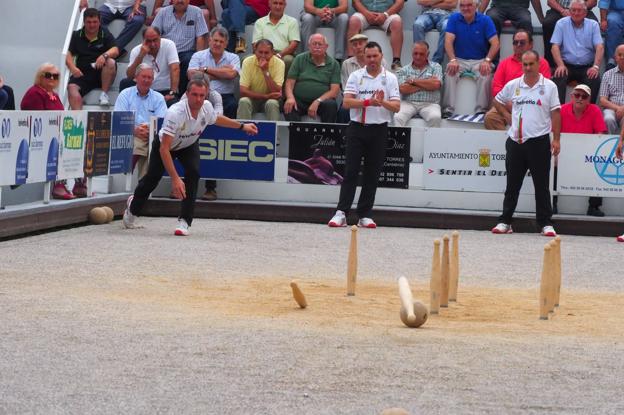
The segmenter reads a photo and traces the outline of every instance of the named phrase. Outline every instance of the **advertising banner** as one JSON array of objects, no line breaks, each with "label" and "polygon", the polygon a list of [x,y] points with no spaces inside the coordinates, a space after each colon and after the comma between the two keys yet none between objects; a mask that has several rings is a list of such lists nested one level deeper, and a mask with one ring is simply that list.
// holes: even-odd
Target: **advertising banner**
[{"label": "advertising banner", "polygon": [[132,166],[133,136],[134,138],[134,112],[112,112],[112,119],[110,149],[110,163],[109,174],[122,174],[131,172]]},{"label": "advertising banner", "polygon": [[[339,124],[291,123],[289,127],[289,152],[288,183],[297,183],[333,185],[340,185],[343,180],[345,161],[345,129],[347,125]],[[390,127],[388,131],[386,157],[383,170],[380,176],[379,187],[402,188],[409,188],[410,138],[410,128]]]},{"label": "advertising banner", "polygon": [[88,112],[87,117],[87,128],[84,167],[84,172],[85,176],[90,177],[108,175],[109,167],[110,144],[111,134],[111,112],[97,111],[99,112]]},{"label": "advertising banner", "polygon": [[558,160],[557,190],[560,195],[569,195],[615,197],[624,197],[624,161],[615,157],[615,151],[619,137],[610,135],[570,134],[561,134],[561,150]]},{"label": "advertising banner", "polygon": [[[425,133],[423,168],[424,188],[430,190],[446,190],[503,193],[506,187],[505,151],[506,133],[501,131],[465,130],[455,129],[428,129]],[[526,177],[520,193],[535,194],[531,179]]]},{"label": "advertising banner", "polygon": [[86,112],[82,111],[64,111],[61,126],[61,137],[59,149],[57,180],[59,180],[84,177],[83,169],[85,146]]},{"label": "advertising banner", "polygon": [[57,171],[59,147],[59,139],[61,123],[63,112],[59,111],[32,111],[30,116],[31,120],[31,133],[29,146],[28,183],[37,183],[41,182],[52,181],[56,179]]},{"label": "advertising banner", "polygon": [[28,151],[30,135],[30,127],[31,121],[28,113],[17,111],[0,111],[0,185],[25,184],[28,172]]}]

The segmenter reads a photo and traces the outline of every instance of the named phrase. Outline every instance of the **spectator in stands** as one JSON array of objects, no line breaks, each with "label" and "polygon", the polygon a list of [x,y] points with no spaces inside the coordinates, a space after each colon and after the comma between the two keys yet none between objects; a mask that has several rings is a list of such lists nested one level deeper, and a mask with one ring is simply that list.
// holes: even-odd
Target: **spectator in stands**
[{"label": "spectator in stands", "polygon": [[[44,110],[64,110],[64,106],[56,91],[59,85],[60,71],[56,66],[50,63],[43,63],[37,70],[35,75],[34,84],[27,90],[22,99],[20,106],[21,110],[35,111]],[[66,181],[62,180],[54,183],[52,190],[52,196],[55,199],[68,200],[74,199],[76,196],[66,188]],[[75,188],[79,192],[83,189]]]},{"label": "spectator in stands", "polygon": [[335,123],[337,115],[337,105],[336,98],[340,90],[340,67],[335,59],[327,55],[327,41],[323,35],[318,33],[311,36],[308,42],[309,52],[304,52],[296,57],[288,74],[285,86],[285,92],[286,100],[284,104],[284,113],[287,121],[300,121],[302,115],[306,114],[313,118],[319,116],[322,123]]},{"label": "spectator in stands", "polygon": [[274,48],[277,53],[276,56],[284,61],[285,65],[285,72],[287,75],[300,41],[299,24],[295,18],[284,14],[286,4],[286,0],[269,0],[270,11],[268,15],[258,19],[254,24],[253,39],[254,44],[261,39],[269,39],[273,44]]},{"label": "spectator in stands", "polygon": [[444,57],[444,41],[447,22],[450,15],[457,7],[457,0],[418,0],[417,2],[423,9],[422,13],[416,18],[413,24],[413,40],[415,44],[418,41],[425,41],[426,33],[436,28],[439,33],[438,45],[432,59],[435,63],[442,64]]},{"label": "spectator in stands", "polygon": [[279,101],[282,96],[282,89],[285,77],[284,72],[285,65],[279,58],[275,57],[272,43],[266,39],[262,39],[254,44],[254,55],[249,56],[243,61],[240,79],[240,97],[236,119],[251,120],[254,112],[264,112],[268,121],[279,121]]},{"label": "spectator in stands", "polygon": [[[533,30],[530,10],[529,12],[529,0],[492,0],[492,4],[486,14],[493,20],[497,32],[499,36],[501,35],[502,25],[507,20],[511,21],[514,26],[518,29],[524,29],[531,34]],[[544,17],[540,0],[530,0],[537,15],[539,22],[543,23]],[[479,7],[480,13],[485,13],[490,0],[482,0]]]},{"label": "spectator in stands", "polygon": [[[513,36],[513,55],[501,61],[494,75],[492,83],[492,97],[495,97],[509,81],[521,77],[523,73],[522,66],[522,55],[527,51],[533,49],[533,38],[531,33],[524,29],[518,29]],[[507,126],[504,116],[498,112],[494,106],[486,113],[484,120],[485,129],[496,130],[505,130]],[[547,62],[544,58],[540,58],[539,63],[539,71],[545,78],[550,79],[551,75],[550,68]],[[506,110],[511,111],[510,105]]]},{"label": "spectator in stands", "polygon": [[419,116],[424,119],[428,127],[439,127],[441,122],[440,91],[442,84],[442,69],[439,63],[428,61],[429,49],[427,42],[419,41],[413,45],[412,56],[413,60],[411,64],[403,67],[397,72],[397,76],[401,95],[400,111],[394,117],[395,124],[399,126],[406,126],[410,119],[415,116]]},{"label": "spectator in stands", "polygon": [[[546,13],[543,23],[544,56],[549,63],[552,69],[556,66],[552,56],[551,47],[551,39],[556,24],[561,18],[570,16],[570,12],[569,7],[572,0],[548,0],[547,3],[550,8]],[[591,10],[597,4],[597,0],[585,0],[588,12],[586,17],[596,21],[598,20]]]},{"label": "spectator in stands", "polygon": [[5,85],[2,76],[0,76],[0,110],[15,110],[15,106],[14,95],[12,88],[7,85]]},{"label": "spectator in stands", "polygon": [[[214,4],[214,0],[190,0],[190,5],[192,5],[200,8],[206,24],[209,29],[214,28],[218,23]],[[146,24],[151,26],[151,24],[162,7],[165,0],[154,0],[153,12],[151,16],[147,18]]]},{"label": "spectator in stands", "polygon": [[[335,32],[335,52],[333,57],[340,62],[345,59],[346,30],[349,17],[348,14],[348,4],[347,0],[304,0],[304,8],[301,14],[301,38],[305,40],[315,33],[319,26],[328,26],[334,28]],[[303,51],[308,51],[306,42],[303,42]]]},{"label": "spectator in stands", "polygon": [[[602,134],[607,132],[607,128],[600,109],[597,105],[590,103],[591,89],[586,85],[580,84],[576,86],[571,94],[571,101],[561,106],[561,133],[591,134]],[[602,201],[602,197],[590,197],[587,215],[600,217],[604,216],[604,212],[600,208]],[[556,201],[553,202],[553,210],[555,209]]]},{"label": "spectator in stands", "polygon": [[[549,180],[551,157],[558,155],[560,148],[560,105],[555,84],[539,73],[539,55],[534,50],[523,53],[522,58],[524,76],[507,83],[495,98],[494,104],[499,112],[504,115],[507,123],[511,125],[506,142],[506,175],[507,181],[502,213],[499,217],[499,222],[491,231],[496,234],[512,233],[511,221],[517,205],[519,193],[528,169],[533,181],[535,193],[536,221],[541,230],[542,235],[553,237],[557,235],[552,225],[552,208],[549,187]],[[512,112],[507,111],[508,103],[512,103]],[[550,138],[551,130],[553,134],[552,144]]]},{"label": "spectator in stands", "polygon": [[161,8],[153,21],[152,26],[157,27],[164,38],[172,40],[175,43],[180,63],[180,83],[179,88],[184,91],[188,80],[187,75],[190,60],[194,53],[205,49],[205,42],[204,35],[209,32],[201,11],[202,10],[195,6],[189,5],[189,0],[173,0],[175,4]]},{"label": "spectator in stands", "polygon": [[604,120],[608,128],[609,134],[618,134],[621,130],[623,125],[622,121],[624,114],[624,44],[616,47],[615,56],[616,67],[605,72],[603,76],[599,94],[600,98],[600,104],[604,110]]},{"label": "spectator in stands", "polygon": [[101,22],[102,26],[107,27],[114,19],[121,19],[125,21],[125,25],[123,29],[116,39],[116,43],[122,57],[126,52],[126,47],[140,30],[145,21],[146,7],[142,4],[142,0],[115,0],[113,1],[105,1],[99,8]]},{"label": "spectator in stands", "polygon": [[168,39],[162,39],[158,27],[146,27],[143,32],[143,43],[134,47],[130,53],[130,63],[125,74],[129,77],[120,82],[120,91],[135,84],[136,71],[139,65],[146,64],[152,67],[154,78],[150,88],[158,92],[163,95],[168,107],[177,102],[179,98],[179,90],[180,66],[177,51],[174,42]]},{"label": "spectator in stands", "polygon": [[615,66],[614,56],[616,47],[624,42],[624,0],[599,0],[600,15],[601,17],[600,27],[602,32],[606,32],[606,55],[608,60],[606,69],[608,70],[614,68]]},{"label": "spectator in stands", "polygon": [[489,108],[492,73],[492,61],[497,55],[499,48],[499,39],[494,25],[490,17],[477,12],[477,0],[459,0],[460,11],[450,15],[447,24],[445,38],[445,49],[449,59],[446,70],[445,88],[443,102],[444,107],[443,115],[446,119],[454,113],[457,94],[458,81],[460,77],[465,76],[475,78],[477,83],[477,92],[475,113],[484,112]]},{"label": "spectator in stands", "polygon": [[344,93],[344,106],[350,109],[351,121],[345,130],[346,152],[345,169],[336,212],[328,223],[330,227],[347,227],[347,215],[351,208],[357,187],[359,173],[362,169],[362,187],[357,205],[358,227],[377,228],[372,215],[378,181],[385,162],[388,132],[388,125],[392,120],[392,115],[400,110],[400,93],[396,76],[382,67],[381,62],[383,57],[381,47],[375,42],[369,42],[365,47],[366,67],[352,73],[349,77]]},{"label": "spectator in stands", "polygon": [[228,30],[230,39],[227,49],[232,52],[239,53],[246,53],[247,48],[247,44],[245,36],[245,26],[253,24],[261,17],[266,16],[269,12],[269,4],[268,0],[221,0],[222,9],[221,22],[224,27]]},{"label": "spectator in stands", "polygon": [[[399,14],[402,9],[404,4],[404,0],[353,0],[352,5],[356,12],[349,18],[349,22],[347,36],[349,39],[356,34],[361,32],[372,26],[380,28],[390,35],[390,41],[393,57],[391,68],[394,72],[402,67],[400,59],[403,42],[403,29],[401,16]],[[349,56],[353,56],[353,51],[349,51]]]},{"label": "spectator in stands", "polygon": [[147,172],[148,147],[149,139],[149,123],[152,116],[164,118],[167,108],[164,96],[151,88],[155,79],[155,71],[153,66],[148,63],[141,63],[135,67],[135,79],[136,85],[127,88],[121,91],[115,103],[114,111],[134,111],[135,115],[134,142],[132,164],[133,171],[138,164],[138,176],[140,180]]},{"label": "spectator in stands", "polygon": [[84,12],[84,27],[73,32],[66,59],[66,64],[71,74],[68,84],[69,103],[72,110],[81,110],[83,105],[82,97],[97,87],[102,89],[99,99],[99,104],[103,106],[111,105],[108,92],[115,78],[116,72],[116,66],[115,59],[119,53],[115,40],[111,33],[100,25],[100,18],[98,10],[93,8],[87,8]]},{"label": "spectator in stands", "polygon": [[568,82],[574,81],[588,85],[592,91],[592,103],[596,102],[600,85],[599,69],[604,51],[604,47],[598,22],[586,18],[587,12],[586,3],[582,0],[572,0],[570,7],[570,16],[560,19],[557,23],[551,40],[553,58],[556,64],[553,80],[558,87],[560,102],[564,102],[566,98],[566,89]]}]

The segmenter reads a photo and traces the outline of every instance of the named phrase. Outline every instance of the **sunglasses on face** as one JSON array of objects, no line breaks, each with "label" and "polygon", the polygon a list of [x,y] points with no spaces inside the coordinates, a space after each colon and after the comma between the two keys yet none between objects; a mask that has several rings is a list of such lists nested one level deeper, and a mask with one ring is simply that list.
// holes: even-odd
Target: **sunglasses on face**
[{"label": "sunglasses on face", "polygon": [[514,45],[512,46],[523,46],[527,44],[527,41],[525,40],[513,40],[512,44]]},{"label": "sunglasses on face", "polygon": [[589,95],[580,93],[574,93],[572,94],[575,99],[580,99],[584,100],[589,98]]},{"label": "sunglasses on face", "polygon": [[43,74],[44,78],[49,79],[55,80],[59,80],[60,74],[58,73],[54,73],[46,72],[44,73]]}]

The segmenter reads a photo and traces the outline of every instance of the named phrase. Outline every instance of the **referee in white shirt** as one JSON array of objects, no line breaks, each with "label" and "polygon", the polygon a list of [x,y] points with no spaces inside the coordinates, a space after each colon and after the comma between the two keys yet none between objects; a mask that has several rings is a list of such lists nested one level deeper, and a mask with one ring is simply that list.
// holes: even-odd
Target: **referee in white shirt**
[{"label": "referee in white shirt", "polygon": [[346,129],[346,164],[336,213],[328,224],[331,228],[347,226],[346,217],[354,199],[362,158],[364,159],[362,188],[357,207],[358,227],[376,228],[376,224],[371,217],[379,176],[384,164],[387,144],[388,124],[392,121],[393,113],[400,111],[400,94],[397,77],[381,66],[383,57],[381,47],[375,42],[369,42],[365,48],[365,67],[354,72],[349,76],[344,92],[343,108],[350,109],[350,122]]},{"label": "referee in white shirt", "polygon": [[[186,92],[187,98],[171,106],[167,111],[158,137],[154,139],[150,156],[147,174],[140,180],[134,193],[128,199],[127,206],[123,218],[123,223],[126,228],[137,228],[136,220],[151,193],[155,189],[166,170],[171,178],[172,193],[177,199],[182,199],[180,216],[174,235],[185,236],[189,233],[188,229],[192,222],[199,177],[200,155],[198,138],[207,125],[215,124],[223,127],[243,130],[250,135],[257,135],[257,126],[252,123],[243,124],[221,115],[216,114],[211,103],[205,100],[208,89],[207,83],[202,80],[193,79],[188,83]],[[179,177],[174,165],[174,159],[178,159],[184,169],[184,181]]]},{"label": "referee in white shirt", "polygon": [[[496,234],[512,233],[511,222],[517,203],[520,190],[527,171],[531,172],[535,190],[536,220],[544,236],[557,236],[551,222],[552,210],[549,187],[549,177],[551,161],[551,154],[557,156],[560,149],[560,103],[556,85],[539,73],[539,54],[534,51],[527,51],[522,56],[523,76],[508,82],[495,98],[494,105],[497,111],[503,115],[507,123],[511,125],[506,143],[506,164],[507,182],[502,213],[497,224],[491,231]],[[511,115],[505,106],[512,103]],[[553,134],[552,144],[550,138],[551,130]]]}]

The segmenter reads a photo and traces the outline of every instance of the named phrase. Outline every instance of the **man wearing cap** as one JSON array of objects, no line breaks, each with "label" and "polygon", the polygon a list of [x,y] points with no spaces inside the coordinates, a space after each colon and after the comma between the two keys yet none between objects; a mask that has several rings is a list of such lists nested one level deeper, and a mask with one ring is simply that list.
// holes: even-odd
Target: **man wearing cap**
[{"label": "man wearing cap", "polygon": [[[591,90],[588,85],[578,84],[574,89],[570,95],[571,101],[561,106],[561,133],[591,134],[602,134],[607,132],[607,128],[600,109],[596,104],[590,103]],[[590,197],[587,215],[600,217],[604,216],[604,212],[599,209],[602,204],[602,197]],[[555,184],[557,176],[557,168],[555,163]],[[556,199],[554,199],[554,208],[556,205]]]},{"label": "man wearing cap", "polygon": [[608,128],[609,134],[619,134],[622,126],[622,120],[624,116],[624,45],[620,45],[616,49],[614,58],[616,63],[616,67],[605,72],[603,75],[599,93],[600,99],[600,104],[604,110],[604,120]]},{"label": "man wearing cap", "polygon": [[[504,115],[506,122],[511,125],[506,142],[506,187],[502,213],[499,218],[499,223],[492,229],[492,233],[499,234],[512,233],[511,221],[518,201],[519,194],[528,169],[531,173],[535,192],[536,220],[543,236],[555,237],[556,233],[552,225],[552,210],[549,187],[549,179],[551,155],[557,156],[560,148],[560,106],[556,85],[539,73],[539,54],[534,51],[526,51],[522,57],[524,75],[507,83],[495,98],[494,104],[498,112]],[[549,137],[552,130],[553,136],[552,145]],[[511,114],[508,108],[508,104],[512,104]]]}]

